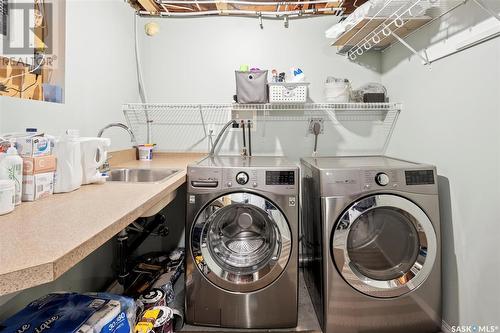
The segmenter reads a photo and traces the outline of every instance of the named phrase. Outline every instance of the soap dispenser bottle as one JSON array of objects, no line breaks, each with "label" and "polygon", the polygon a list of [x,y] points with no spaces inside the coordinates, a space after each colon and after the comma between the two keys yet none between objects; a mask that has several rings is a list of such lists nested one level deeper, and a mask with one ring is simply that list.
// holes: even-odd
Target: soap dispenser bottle
[{"label": "soap dispenser bottle", "polygon": [[15,187],[15,205],[19,205],[21,203],[22,191],[23,160],[18,154],[17,150],[14,146],[14,142],[11,140],[11,144],[7,151],[0,160],[0,179],[5,179],[14,181]]}]

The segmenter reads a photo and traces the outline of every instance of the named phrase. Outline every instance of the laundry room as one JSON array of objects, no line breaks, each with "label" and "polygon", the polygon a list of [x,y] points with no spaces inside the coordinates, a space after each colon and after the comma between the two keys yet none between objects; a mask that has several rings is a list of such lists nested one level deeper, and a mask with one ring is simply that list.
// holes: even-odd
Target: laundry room
[{"label": "laundry room", "polygon": [[500,0],[0,0],[0,333],[117,333],[223,332],[406,333],[500,332],[500,252],[497,247],[500,224],[496,208],[500,197]]}]

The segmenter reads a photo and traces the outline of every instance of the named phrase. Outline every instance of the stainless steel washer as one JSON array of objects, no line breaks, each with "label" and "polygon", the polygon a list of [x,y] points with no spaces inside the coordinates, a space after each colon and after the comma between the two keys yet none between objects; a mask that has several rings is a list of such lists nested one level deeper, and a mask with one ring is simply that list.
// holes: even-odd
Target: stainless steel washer
[{"label": "stainless steel washer", "polygon": [[298,269],[298,221],[299,171],[298,167],[282,158],[264,157],[217,156],[209,157],[194,165],[188,166],[188,198],[186,231],[187,235],[186,282],[186,319],[189,324],[239,328],[277,328],[296,327],[297,321]]},{"label": "stainless steel washer", "polygon": [[366,157],[339,157],[302,159],[303,222],[302,226],[304,235],[303,250],[306,260],[305,280],[313,300],[318,318],[325,333],[390,333],[394,332],[417,333],[433,333],[441,331],[441,265],[439,209],[437,179],[435,167],[379,156]]}]

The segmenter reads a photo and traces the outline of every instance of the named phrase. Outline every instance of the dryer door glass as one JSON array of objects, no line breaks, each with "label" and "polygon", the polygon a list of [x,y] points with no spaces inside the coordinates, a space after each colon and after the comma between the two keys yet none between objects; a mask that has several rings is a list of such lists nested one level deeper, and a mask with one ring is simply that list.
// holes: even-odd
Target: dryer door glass
[{"label": "dryer door glass", "polygon": [[353,224],[347,239],[347,249],[351,262],[357,269],[362,274],[372,279],[384,281],[399,278],[409,271],[416,261],[420,247],[418,234],[414,224],[414,218],[395,208],[383,207],[368,211],[360,215]]},{"label": "dryer door glass", "polygon": [[359,291],[371,296],[384,298],[401,296],[420,286],[428,277],[433,267],[437,253],[437,240],[433,225],[423,210],[411,201],[399,196],[387,194],[382,194],[364,198],[352,204],[343,214],[337,222],[334,229],[332,239],[332,253],[335,264],[345,280],[353,287]]},{"label": "dryer door glass", "polygon": [[273,202],[259,195],[244,192],[228,194],[214,200],[203,209],[198,216],[191,232],[191,245],[198,268],[211,282],[224,289],[243,292],[257,290],[270,284],[282,273],[286,266],[291,252],[291,233],[286,218]]}]

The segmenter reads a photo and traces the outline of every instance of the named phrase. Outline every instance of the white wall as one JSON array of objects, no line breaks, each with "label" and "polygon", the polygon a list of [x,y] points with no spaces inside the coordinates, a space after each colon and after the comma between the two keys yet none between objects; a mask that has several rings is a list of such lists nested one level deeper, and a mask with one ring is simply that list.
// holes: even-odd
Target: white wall
[{"label": "white wall", "polygon": [[[339,19],[332,16],[291,21],[289,29],[285,29],[282,20],[274,21],[264,20],[264,30],[260,29],[257,18],[218,17],[186,19],[142,19],[142,24],[155,20],[160,26],[160,33],[154,37],[148,37],[141,31],[141,55],[145,84],[150,102],[167,103],[230,103],[235,92],[234,71],[244,64],[264,69],[276,69],[287,72],[291,66],[299,67],[304,71],[310,84],[310,97],[317,102],[323,101],[323,88],[326,77],[331,76],[349,78],[355,87],[371,81],[380,82],[380,57],[375,54],[363,58],[364,65],[353,64],[344,57],[337,55],[335,50],[324,37],[324,32]],[[307,122],[290,122],[266,123],[265,136],[261,135],[264,127],[258,123],[253,148],[255,154],[282,154],[294,157],[311,155],[314,138],[310,135],[306,137]],[[166,150],[188,150],[206,151],[208,144],[203,131],[199,126],[192,126],[187,133],[184,126],[165,126],[156,130],[156,143],[161,143]],[[341,126],[329,126],[318,142],[320,151],[332,154],[339,149],[349,149],[344,145],[354,141],[369,145],[373,140],[371,129],[352,130]],[[238,131],[235,136],[229,135],[223,152],[238,153],[242,134]],[[163,121],[186,122],[188,117],[185,113],[172,114],[163,117]],[[215,129],[220,129],[220,123],[229,120],[227,116],[217,120],[219,124]]]},{"label": "white wall", "polygon": [[[444,320],[451,325],[500,325],[500,253],[498,246],[500,231],[498,208],[500,201],[500,99],[500,38],[491,41],[433,63],[431,69],[424,67],[419,59],[399,45],[384,53],[382,82],[386,85],[393,98],[404,103],[404,110],[399,119],[388,154],[408,159],[437,165],[440,181],[443,245],[443,266]],[[446,17],[443,22],[434,24],[408,41],[417,47],[424,46],[435,31],[444,30],[442,25],[449,21]],[[459,17],[473,17],[477,22],[486,19],[484,14],[471,3],[455,12],[452,20],[462,23]]]},{"label": "white wall", "polygon": [[[0,98],[2,113],[0,125],[0,132],[22,131],[27,127],[35,127],[42,131],[57,135],[67,128],[78,128],[83,136],[96,136],[98,129],[111,122],[123,122],[124,118],[121,109],[122,103],[139,101],[134,53],[134,39],[133,28],[134,12],[126,2],[118,0],[99,1],[95,0],[67,0],[66,35],[66,73],[65,104],[58,104],[4,97]],[[114,148],[129,147],[130,139],[125,131],[114,129],[107,133],[112,139]]]}]

